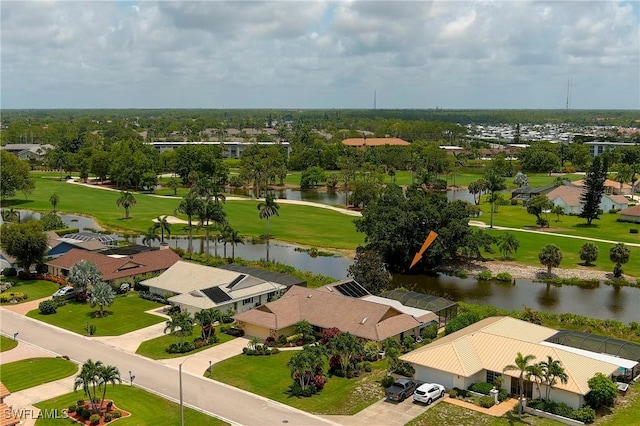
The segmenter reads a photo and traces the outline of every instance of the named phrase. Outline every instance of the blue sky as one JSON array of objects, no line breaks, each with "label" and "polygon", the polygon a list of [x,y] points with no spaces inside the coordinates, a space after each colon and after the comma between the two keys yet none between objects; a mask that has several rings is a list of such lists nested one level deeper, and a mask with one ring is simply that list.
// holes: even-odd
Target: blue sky
[{"label": "blue sky", "polygon": [[571,108],[640,109],[640,9],[637,2],[601,1],[485,1],[309,1],[225,2],[221,1],[61,2],[1,1],[1,108],[372,108],[375,89],[378,108],[565,108],[568,79],[572,81]]}]

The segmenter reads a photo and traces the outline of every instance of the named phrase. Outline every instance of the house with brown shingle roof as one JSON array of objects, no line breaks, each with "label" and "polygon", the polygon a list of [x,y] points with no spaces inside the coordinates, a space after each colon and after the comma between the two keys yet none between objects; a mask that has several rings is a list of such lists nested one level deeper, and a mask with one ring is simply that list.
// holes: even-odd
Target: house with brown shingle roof
[{"label": "house with brown shingle roof", "polygon": [[133,278],[139,275],[154,272],[163,272],[181,259],[176,253],[169,249],[148,251],[129,255],[109,255],[77,249],[72,249],[61,256],[46,263],[48,269],[48,273],[57,276],[67,278],[69,271],[78,261],[83,260],[92,261],[101,272],[103,280],[115,283],[122,283],[124,282],[133,283]]},{"label": "house with brown shingle roof", "polygon": [[[466,390],[472,383],[483,382],[496,383],[496,378],[503,376],[503,388],[512,394],[519,395],[519,371],[503,371],[505,366],[513,364],[518,353],[535,355],[535,362],[546,361],[549,356],[560,362],[568,377],[567,383],[558,382],[551,390],[550,397],[555,402],[563,402],[576,409],[584,404],[584,397],[590,390],[587,381],[597,373],[602,373],[610,377],[620,369],[636,371],[639,362],[601,353],[596,353],[551,342],[551,338],[557,334],[556,330],[508,317],[489,317],[399,357],[415,367],[415,380],[442,384],[447,390],[455,387]],[[538,392],[531,381],[525,381],[524,393],[527,398],[539,398]],[[540,393],[545,394],[545,384],[540,384]]]},{"label": "house with brown shingle roof", "polygon": [[620,216],[619,221],[625,222],[640,223],[640,204],[624,209],[619,212]]},{"label": "house with brown shingle roof", "polygon": [[[627,195],[631,194],[632,189],[631,185],[625,183],[621,183],[610,179],[606,179],[604,183],[605,189],[605,193],[610,194],[616,194]],[[571,183],[574,185],[580,187],[586,186],[584,180],[578,180]]]},{"label": "house with brown shingle roof", "polygon": [[366,340],[381,341],[389,337],[400,341],[406,336],[420,334],[420,329],[438,320],[437,315],[424,311],[418,317],[403,312],[394,306],[344,295],[328,286],[315,289],[293,286],[279,299],[234,316],[247,335],[265,339],[269,337],[277,338],[281,335],[287,336],[295,334],[295,324],[306,319],[320,335],[326,329],[335,328]]},{"label": "house with brown shingle roof", "polygon": [[21,420],[20,418],[16,416],[16,412],[12,411],[12,408],[5,403],[4,399],[10,395],[10,392],[2,382],[0,382],[0,426],[12,426],[20,424]]},{"label": "house with brown shingle roof", "polygon": [[388,145],[403,146],[407,146],[411,143],[398,138],[373,138],[365,137],[363,138],[351,138],[345,139],[341,142],[345,145],[360,148],[362,149],[367,146],[371,146],[374,147]]},{"label": "house with brown shingle roof", "polygon": [[[551,201],[555,205],[562,206],[566,214],[580,214],[583,208],[583,204],[581,201],[581,195],[585,188],[571,185],[563,185],[558,187],[546,194],[547,199]],[[613,209],[624,209],[628,207],[628,201],[623,195],[615,195],[603,194],[599,207],[604,212],[608,212]]]}]

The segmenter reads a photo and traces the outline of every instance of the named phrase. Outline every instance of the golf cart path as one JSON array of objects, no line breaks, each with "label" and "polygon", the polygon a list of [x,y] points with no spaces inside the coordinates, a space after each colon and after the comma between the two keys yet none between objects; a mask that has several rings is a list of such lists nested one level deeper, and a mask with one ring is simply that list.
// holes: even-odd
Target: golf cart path
[{"label": "golf cart path", "polygon": [[[575,235],[565,234],[550,232],[526,229],[518,228],[514,228],[499,226],[493,226],[492,230],[493,229],[498,230],[504,230],[518,232],[522,232],[540,234],[569,238],[598,242],[613,244],[621,243],[621,241],[599,239]],[[469,225],[487,229],[491,227],[484,222],[478,221],[469,221]],[[626,246],[640,247],[640,243],[623,242]]]}]

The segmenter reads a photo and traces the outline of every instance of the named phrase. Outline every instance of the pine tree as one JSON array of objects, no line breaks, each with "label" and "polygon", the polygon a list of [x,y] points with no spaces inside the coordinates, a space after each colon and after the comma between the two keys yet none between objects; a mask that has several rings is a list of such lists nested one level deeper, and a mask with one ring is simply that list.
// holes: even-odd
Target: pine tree
[{"label": "pine tree", "polygon": [[584,180],[585,188],[582,193],[580,198],[583,208],[580,217],[587,219],[587,225],[590,225],[594,219],[599,219],[599,212],[602,196],[604,192],[604,185],[607,174],[607,162],[602,160],[600,156],[596,156]]}]

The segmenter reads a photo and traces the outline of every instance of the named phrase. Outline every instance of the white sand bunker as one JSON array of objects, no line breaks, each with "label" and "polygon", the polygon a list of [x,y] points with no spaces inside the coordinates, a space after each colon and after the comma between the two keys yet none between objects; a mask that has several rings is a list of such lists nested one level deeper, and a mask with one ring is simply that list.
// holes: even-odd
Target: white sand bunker
[{"label": "white sand bunker", "polygon": [[[166,217],[167,222],[171,224],[188,224],[188,221],[181,219],[178,218],[174,216],[167,215],[162,217]],[[155,218],[151,220],[154,222],[158,222],[158,220],[159,219]]]}]

